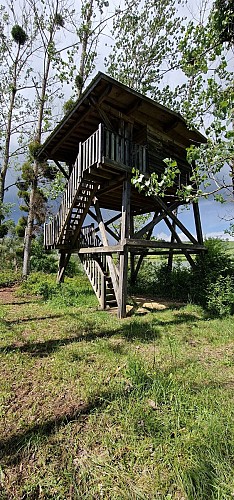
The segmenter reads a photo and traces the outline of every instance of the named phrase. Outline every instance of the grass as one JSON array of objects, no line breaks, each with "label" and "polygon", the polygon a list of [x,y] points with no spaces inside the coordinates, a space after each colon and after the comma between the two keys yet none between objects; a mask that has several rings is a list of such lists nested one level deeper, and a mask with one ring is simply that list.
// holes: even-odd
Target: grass
[{"label": "grass", "polygon": [[[51,278],[47,278],[47,286],[43,288],[41,277],[38,273],[29,283],[23,285],[23,293],[16,295],[1,293],[2,301],[0,309],[1,403],[1,467],[0,471],[1,499],[127,499],[175,499],[224,500],[234,497],[233,351],[234,343],[233,318],[213,319],[207,317],[201,308],[190,305],[153,312],[143,316],[136,315],[121,321],[107,312],[99,311],[96,300],[86,280],[81,276],[50,296]],[[35,295],[29,295],[33,292],[47,294],[47,300]]]}]

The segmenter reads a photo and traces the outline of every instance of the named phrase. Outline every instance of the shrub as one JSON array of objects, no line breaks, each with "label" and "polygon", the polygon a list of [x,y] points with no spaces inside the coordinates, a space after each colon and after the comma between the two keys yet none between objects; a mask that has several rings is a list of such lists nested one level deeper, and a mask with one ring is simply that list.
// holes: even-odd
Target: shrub
[{"label": "shrub", "polygon": [[171,272],[169,272],[166,263],[159,264],[152,262],[146,260],[140,270],[137,284],[132,290],[132,292],[142,293],[142,289],[146,293],[152,294],[161,297],[176,300],[191,301],[204,307],[212,314],[220,316],[234,313],[233,299],[234,289],[234,264],[227,252],[227,245],[222,241],[218,239],[209,239],[205,241],[206,254],[196,256],[196,268],[192,269],[177,261]]},{"label": "shrub", "polygon": [[46,253],[43,243],[43,239],[44,238],[40,237],[38,238],[33,240],[32,245],[30,261],[31,270],[34,271],[39,272],[37,271],[42,271],[46,273],[53,273],[57,271],[57,255],[54,253]]},{"label": "shrub", "polygon": [[228,277],[232,278],[234,275],[234,266],[232,261],[227,252],[227,248],[225,243],[218,239],[210,239],[205,240],[206,254],[197,256],[196,261],[196,269],[191,271],[191,284],[190,288],[192,301],[200,304],[204,307],[208,307],[208,299],[217,282],[217,286],[216,297],[219,288],[221,292],[222,286],[221,284],[224,279]]},{"label": "shrub", "polygon": [[207,309],[212,315],[221,317],[227,315],[234,314],[234,280],[229,276],[224,277],[219,277],[214,283],[210,284],[207,290]]},{"label": "shrub", "polygon": [[20,282],[21,278],[21,273],[20,273],[16,271],[15,272],[11,270],[5,270],[1,272],[0,273],[0,286],[2,287],[6,287],[11,286],[15,284]]},{"label": "shrub", "polygon": [[86,306],[96,306],[97,302],[96,298],[86,277],[84,274],[76,277],[77,278],[67,278],[65,283],[57,284],[55,275],[51,274],[45,274],[41,272],[36,272],[29,275],[28,279],[24,281],[20,287],[19,295],[39,295],[44,301],[50,300],[57,306],[75,306],[79,305]]}]

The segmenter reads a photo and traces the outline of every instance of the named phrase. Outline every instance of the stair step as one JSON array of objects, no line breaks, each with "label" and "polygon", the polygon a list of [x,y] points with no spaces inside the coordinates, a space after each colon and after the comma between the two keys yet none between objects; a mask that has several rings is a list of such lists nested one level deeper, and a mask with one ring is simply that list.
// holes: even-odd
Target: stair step
[{"label": "stair step", "polygon": [[110,301],[106,301],[107,305],[111,306],[112,307],[116,307],[117,305],[117,301],[116,300],[112,300]]}]

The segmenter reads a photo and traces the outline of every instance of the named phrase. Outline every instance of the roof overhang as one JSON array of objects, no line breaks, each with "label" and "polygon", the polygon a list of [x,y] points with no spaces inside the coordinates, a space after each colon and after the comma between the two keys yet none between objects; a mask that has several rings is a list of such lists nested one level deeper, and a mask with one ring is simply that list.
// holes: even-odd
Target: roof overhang
[{"label": "roof overhang", "polygon": [[133,123],[139,128],[145,126],[151,127],[156,130],[159,136],[164,137],[184,148],[188,147],[192,144],[198,145],[206,142],[206,138],[198,131],[189,129],[185,121],[181,115],[161,105],[155,101],[145,96],[110,77],[100,72],[99,72],[82,94],[70,112],[66,114],[62,120],[46,140],[39,151],[38,158],[42,160],[48,159],[72,164],[75,160],[78,152],[79,142],[83,142],[95,131],[102,119],[103,112],[108,117],[113,111],[115,116],[127,120]]}]

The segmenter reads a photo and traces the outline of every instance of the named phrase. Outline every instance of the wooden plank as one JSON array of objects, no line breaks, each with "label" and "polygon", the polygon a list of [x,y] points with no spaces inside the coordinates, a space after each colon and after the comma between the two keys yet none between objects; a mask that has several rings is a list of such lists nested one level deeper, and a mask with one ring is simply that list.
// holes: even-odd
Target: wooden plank
[{"label": "wooden plank", "polygon": [[[121,242],[123,246],[127,245],[130,250],[131,247],[140,248],[169,248],[178,249],[178,244],[176,243],[167,242],[163,241],[153,241],[130,239],[126,239]],[[184,243],[183,242],[179,245],[181,249],[196,250],[204,250],[204,246],[200,244],[196,243],[198,244]]]}]

